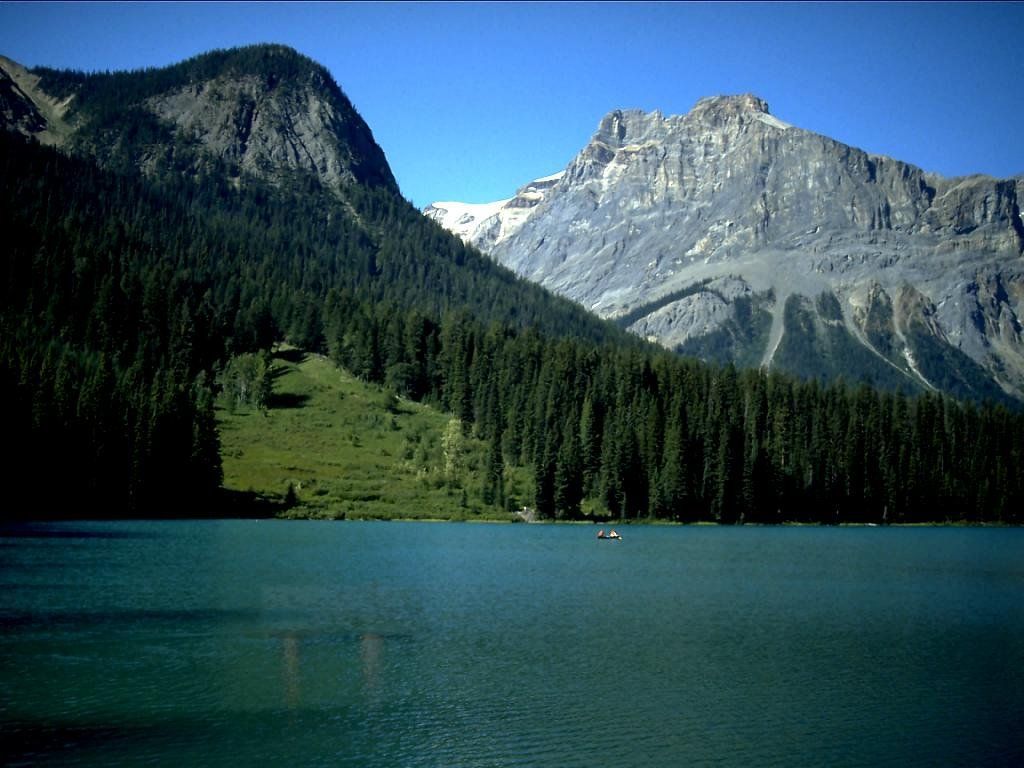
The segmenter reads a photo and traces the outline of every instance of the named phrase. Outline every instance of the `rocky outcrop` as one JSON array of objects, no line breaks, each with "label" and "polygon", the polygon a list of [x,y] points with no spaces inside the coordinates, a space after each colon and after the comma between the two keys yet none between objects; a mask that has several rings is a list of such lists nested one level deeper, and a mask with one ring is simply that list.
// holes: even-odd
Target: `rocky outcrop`
[{"label": "rocky outcrop", "polygon": [[7,126],[26,135],[38,135],[46,129],[46,121],[37,106],[5,69],[0,69],[0,117]]},{"label": "rocky outcrop", "polygon": [[170,91],[147,99],[144,105],[166,123],[175,127],[177,135],[197,142],[209,153],[228,162],[240,172],[271,179],[282,170],[312,172],[328,186],[337,188],[354,183],[395,185],[382,151],[374,142],[369,129],[346,100],[331,98],[323,78],[313,73],[309,79],[290,88],[268,86],[264,78],[256,76],[225,76]]},{"label": "rocky outcrop", "polygon": [[[747,95],[701,99],[687,115],[674,116],[619,109],[605,116],[591,140],[516,229],[499,239],[480,232],[467,238],[513,270],[673,348],[713,357],[727,336],[735,359],[752,359],[750,344],[762,344],[759,363],[777,366],[780,346],[790,361],[836,349],[834,365],[816,372],[873,379],[892,374],[910,389],[944,388],[959,396],[1024,396],[1024,347],[1021,342],[1024,230],[1019,201],[1024,179],[1000,180],[978,176],[948,180],[894,159],[877,156],[790,125],[771,115],[763,99]],[[977,368],[967,383],[944,384],[914,361],[914,346],[902,329],[913,327],[915,338],[927,332],[948,365],[967,360]],[[844,340],[840,343],[833,320],[804,324],[819,340],[783,345],[788,320],[803,312],[820,315],[823,293],[836,297]],[[874,373],[842,366],[862,356],[851,345],[863,350]],[[875,328],[885,310],[893,315],[888,331]],[[908,285],[921,299],[914,302],[898,301]],[[790,312],[784,310],[790,296],[804,297]],[[744,323],[757,323],[757,330],[736,335]],[[815,376],[813,359],[799,372]],[[745,352],[740,356],[735,341],[742,335]]]},{"label": "rocky outcrop", "polygon": [[10,59],[0,56],[0,125],[9,130],[13,130],[34,138],[44,144],[54,145],[64,143],[72,129],[64,120],[71,98],[58,99],[47,94],[39,88],[39,77]]}]

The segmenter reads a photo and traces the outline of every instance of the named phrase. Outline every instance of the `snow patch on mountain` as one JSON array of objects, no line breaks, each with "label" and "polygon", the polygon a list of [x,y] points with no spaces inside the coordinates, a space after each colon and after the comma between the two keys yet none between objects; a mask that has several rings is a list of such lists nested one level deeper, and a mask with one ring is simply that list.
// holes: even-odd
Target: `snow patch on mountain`
[{"label": "snow patch on mountain", "polygon": [[425,208],[423,213],[433,219],[446,229],[457,235],[466,242],[473,242],[483,223],[499,212],[512,198],[498,201],[478,204],[448,201],[435,202]]},{"label": "snow patch on mountain", "polygon": [[489,203],[476,204],[447,201],[434,202],[423,209],[424,215],[434,220],[466,242],[474,245],[485,251],[514,235],[533,214],[552,188],[560,181],[565,174],[565,170],[533,180],[519,189],[514,197]]}]

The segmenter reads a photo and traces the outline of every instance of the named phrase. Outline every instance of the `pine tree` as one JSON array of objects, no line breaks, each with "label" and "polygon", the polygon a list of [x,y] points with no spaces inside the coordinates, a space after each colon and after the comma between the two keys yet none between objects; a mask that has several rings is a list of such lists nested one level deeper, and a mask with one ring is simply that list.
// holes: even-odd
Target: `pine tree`
[{"label": "pine tree", "polygon": [[673,409],[674,417],[669,422],[666,428],[664,451],[657,492],[657,513],[659,517],[665,517],[676,520],[695,520],[695,511],[692,507],[690,496],[686,465],[688,460],[685,449],[686,439],[686,426],[685,417],[678,405]]},{"label": "pine tree", "polygon": [[580,459],[584,492],[585,496],[596,496],[598,492],[600,476],[601,440],[601,425],[599,416],[595,409],[592,396],[589,391],[584,399],[580,416],[579,429]]},{"label": "pine tree", "polygon": [[562,443],[558,451],[553,480],[553,499],[555,514],[559,519],[576,519],[580,517],[583,494],[583,483],[582,466],[577,421],[570,415],[564,426]]},{"label": "pine tree", "polygon": [[486,459],[483,492],[483,500],[485,504],[501,507],[505,506],[504,463],[502,448],[502,434],[499,430],[491,438],[488,444]]}]

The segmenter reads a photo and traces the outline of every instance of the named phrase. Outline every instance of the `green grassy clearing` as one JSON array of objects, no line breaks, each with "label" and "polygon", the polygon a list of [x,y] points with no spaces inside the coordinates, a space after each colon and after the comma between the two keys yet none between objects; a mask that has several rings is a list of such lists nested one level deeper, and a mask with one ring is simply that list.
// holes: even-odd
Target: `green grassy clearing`
[{"label": "green grassy clearing", "polygon": [[[484,442],[466,437],[458,477],[452,481],[445,477],[442,436],[451,417],[430,407],[398,398],[385,389],[359,381],[322,356],[305,354],[293,349],[281,349],[273,359],[273,392],[268,409],[217,406],[225,488],[284,503],[289,485],[294,489],[296,503],[281,514],[288,517],[401,519],[512,520],[514,515],[482,503],[479,476],[485,453]],[[507,469],[510,483],[516,484],[515,472]]]}]

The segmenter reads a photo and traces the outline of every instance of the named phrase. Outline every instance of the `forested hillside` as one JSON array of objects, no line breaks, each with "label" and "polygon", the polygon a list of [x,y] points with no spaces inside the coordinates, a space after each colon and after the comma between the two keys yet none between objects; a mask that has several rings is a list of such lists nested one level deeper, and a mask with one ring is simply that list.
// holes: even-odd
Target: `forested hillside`
[{"label": "forested hillside", "polygon": [[616,516],[719,521],[1019,519],[1024,428],[1019,413],[959,404],[933,394],[917,399],[707,366],[647,348],[608,342],[609,328],[491,267],[433,225],[371,195],[359,202],[365,219],[381,222],[376,230],[357,228],[333,212],[331,198],[312,190],[289,197],[228,191],[212,180],[153,188],[11,136],[1,138],[2,226],[7,241],[2,318],[2,388],[11,410],[15,510],[72,515],[98,502],[108,514],[178,514],[211,511],[221,473],[212,410],[218,373],[231,356],[266,347],[282,336],[309,349],[323,349],[355,374],[447,409],[491,444],[488,500],[502,506],[504,464],[532,465],[536,482],[533,498],[518,499],[550,517],[576,517],[583,507]]},{"label": "forested hillside", "polygon": [[[350,215],[313,179],[288,193],[253,183],[238,193],[218,177],[145,183],[139,176],[102,171],[92,164],[6,133],[0,135],[0,224],[5,238],[3,303],[0,317],[2,390],[14,407],[9,432],[18,446],[10,476],[20,478],[13,491],[28,513],[77,514],[95,502],[108,514],[174,514],[205,509],[217,489],[220,473],[212,406],[217,374],[232,355],[268,347],[283,336],[310,350],[326,347],[324,301],[356,321],[372,307],[392,306],[436,318],[454,306],[511,327],[546,329],[546,333],[601,338],[618,332],[570,304],[513,277],[420,216],[407,204],[384,192],[352,190]],[[346,349],[365,351],[365,371],[374,376],[384,362],[372,328],[366,338],[348,337]],[[400,370],[380,369],[394,378]]]},{"label": "forested hillside", "polygon": [[[0,230],[4,235],[2,303],[0,307],[0,395],[9,406],[8,515],[17,517],[222,514],[220,443],[213,411],[222,384],[241,369],[236,360],[285,340],[302,349],[322,352],[363,380],[448,412],[463,433],[488,445],[479,483],[481,504],[498,509],[528,504],[546,518],[610,517],[724,522],[896,522],[948,520],[1019,522],[1024,502],[1024,416],[1000,406],[964,405],[933,393],[918,398],[702,364],[655,347],[516,277],[422,216],[387,183],[335,182],[299,168],[262,178],[194,159],[208,157],[196,148],[187,167],[137,164],[163,140],[173,150],[181,137],[143,129],[152,121],[138,109],[107,125],[121,163],[91,155],[96,144],[85,142],[67,154],[13,133],[0,132]],[[511,466],[533,477],[532,488],[506,488]]]}]

